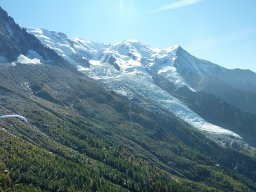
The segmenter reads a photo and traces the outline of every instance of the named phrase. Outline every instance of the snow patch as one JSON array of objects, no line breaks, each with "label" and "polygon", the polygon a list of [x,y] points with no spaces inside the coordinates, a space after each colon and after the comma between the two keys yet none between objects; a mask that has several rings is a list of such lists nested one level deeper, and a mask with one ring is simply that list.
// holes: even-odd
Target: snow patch
[{"label": "snow patch", "polygon": [[89,63],[92,65],[97,66],[95,65],[100,65],[102,63],[100,61],[96,60],[89,60]]},{"label": "snow patch", "polygon": [[158,74],[170,72],[173,73],[177,71],[175,67],[173,66],[168,66],[161,68],[158,72]]},{"label": "snow patch", "polygon": [[86,68],[80,65],[78,67],[77,65],[77,70],[81,72],[84,72],[89,70],[89,68]]},{"label": "snow patch", "polygon": [[36,58],[32,59],[29,58],[21,54],[20,54],[18,58],[17,57],[17,62],[21,64],[29,64],[36,65],[40,64],[40,60]]},{"label": "snow patch", "polygon": [[164,51],[169,53],[172,52],[173,52],[179,48],[180,48],[180,45],[174,45],[174,46],[164,49]]},{"label": "snow patch", "polygon": [[22,82],[21,85],[25,90],[32,93],[31,86],[30,88],[30,83],[26,81],[24,82]]}]

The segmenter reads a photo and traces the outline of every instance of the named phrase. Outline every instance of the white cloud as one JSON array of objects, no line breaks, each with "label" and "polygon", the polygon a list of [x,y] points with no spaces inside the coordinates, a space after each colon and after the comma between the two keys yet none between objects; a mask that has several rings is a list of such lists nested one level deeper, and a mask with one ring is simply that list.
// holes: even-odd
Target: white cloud
[{"label": "white cloud", "polygon": [[203,0],[181,0],[171,3],[163,5],[162,6],[157,8],[152,11],[154,13],[161,12],[163,11],[176,9],[187,6],[198,3],[199,2]]}]

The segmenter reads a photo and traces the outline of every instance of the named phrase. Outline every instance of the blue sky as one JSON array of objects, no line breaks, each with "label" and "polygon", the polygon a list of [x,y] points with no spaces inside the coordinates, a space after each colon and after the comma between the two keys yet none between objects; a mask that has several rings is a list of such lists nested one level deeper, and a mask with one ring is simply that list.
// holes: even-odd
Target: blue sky
[{"label": "blue sky", "polygon": [[0,5],[3,8],[22,26],[28,27],[43,28],[66,33],[70,37],[79,37],[93,41],[107,43],[113,43],[129,39],[136,39],[153,47],[162,48],[170,47],[175,44],[179,44],[186,50],[197,57],[208,60],[228,68],[247,68],[256,72],[256,0],[46,0],[42,1],[28,0],[1,0]]}]

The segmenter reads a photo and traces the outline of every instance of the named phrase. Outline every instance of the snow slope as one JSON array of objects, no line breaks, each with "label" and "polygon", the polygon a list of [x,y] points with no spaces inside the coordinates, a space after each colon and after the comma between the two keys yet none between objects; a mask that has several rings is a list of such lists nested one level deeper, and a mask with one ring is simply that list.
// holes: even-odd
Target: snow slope
[{"label": "snow slope", "polygon": [[52,49],[61,56],[65,59],[69,61],[71,63],[77,66],[81,65],[84,66],[88,66],[88,59],[92,58],[98,51],[101,47],[105,47],[104,45],[95,43],[81,39],[77,38],[73,40],[71,40],[63,33],[59,33],[57,32],[40,29],[38,29],[26,28],[27,31],[37,37],[43,44]]},{"label": "snow slope", "polygon": [[[196,91],[200,85],[193,86],[185,80],[189,77],[183,74],[184,69],[189,69],[204,81],[204,78],[211,76],[216,71],[222,68],[209,62],[198,59],[190,55],[179,46],[175,46],[162,50],[152,48],[135,40],[128,40],[112,45],[106,45],[79,39],[70,40],[65,34],[38,29],[27,29],[27,31],[35,35],[42,43],[56,51],[61,56],[77,66],[78,70],[86,74],[93,79],[103,82],[108,90],[112,90],[118,94],[125,96],[129,99],[135,98],[140,100],[143,106],[149,107],[153,104],[172,113],[172,114],[186,122],[196,129],[217,142],[235,141],[241,143],[242,139],[239,135],[231,131],[212,124],[206,121],[190,109],[182,102],[155,84],[152,75],[157,75],[162,77],[177,87],[187,86],[192,90]],[[86,65],[83,63],[83,59],[87,61]],[[81,59],[74,59],[75,57]]]},{"label": "snow slope", "polygon": [[32,59],[29,58],[21,54],[17,59],[17,62],[21,64],[40,64],[40,60],[36,58]]}]

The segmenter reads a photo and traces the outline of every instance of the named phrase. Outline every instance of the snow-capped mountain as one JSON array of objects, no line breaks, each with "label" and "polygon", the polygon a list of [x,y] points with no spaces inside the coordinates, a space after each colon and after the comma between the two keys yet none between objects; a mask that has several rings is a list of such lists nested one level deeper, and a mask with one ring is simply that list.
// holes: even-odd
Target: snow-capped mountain
[{"label": "snow-capped mountain", "polygon": [[63,33],[61,33],[39,29],[37,29],[27,28],[26,30],[30,33],[36,36],[43,44],[52,49],[62,57],[71,63],[76,66],[80,65],[82,66],[89,67],[89,63],[88,60],[90,60],[96,53],[97,55],[98,50],[101,50],[104,46],[103,44],[99,44],[84,40],[78,38],[73,40],[71,40]]},{"label": "snow-capped mountain", "polygon": [[57,65],[61,64],[63,66],[67,68],[71,68],[71,65],[61,57],[52,50],[42,45],[40,41],[31,34],[27,33],[25,29],[20,28],[20,26],[16,24],[14,20],[0,7],[0,63],[15,65],[18,64],[31,64],[35,65],[40,64],[53,64]]},{"label": "snow-capped mountain", "polygon": [[[176,63],[177,55],[182,48],[179,46],[175,46],[162,50],[153,48],[147,45],[145,45],[135,40],[128,40],[112,45],[107,45],[93,42],[77,38],[73,40],[69,39],[65,34],[56,32],[39,29],[26,28],[28,32],[36,36],[43,44],[57,52],[61,56],[73,64],[77,66],[79,70],[87,70],[90,68],[98,68],[98,71],[101,67],[106,68],[112,66],[116,70],[111,72],[116,73],[142,72],[143,71],[147,73],[149,72],[163,76],[178,87],[184,86],[185,85],[190,86],[177,71]],[[110,72],[109,76],[113,76]]]},{"label": "snow-capped mountain", "polygon": [[219,66],[203,60],[198,59],[188,53],[179,46],[174,46],[163,50],[150,47],[135,40],[128,40],[112,45],[108,45],[92,42],[78,38],[71,40],[65,34],[56,32],[39,29],[34,29],[28,28],[27,31],[35,36],[46,46],[54,50],[65,59],[77,67],[77,70],[87,75],[93,79],[103,82],[106,88],[115,92],[120,95],[124,96],[131,100],[135,99],[139,100],[140,104],[149,109],[156,106],[168,111],[175,116],[179,118],[217,142],[222,143],[231,142],[235,141],[239,143],[243,143],[242,137],[235,133],[222,127],[209,123],[190,109],[187,105],[164,89],[158,86],[153,77],[159,77],[164,79],[170,83],[176,89],[186,86],[191,90],[195,91],[203,89],[207,82],[214,78],[221,73],[227,72],[228,70]]}]

